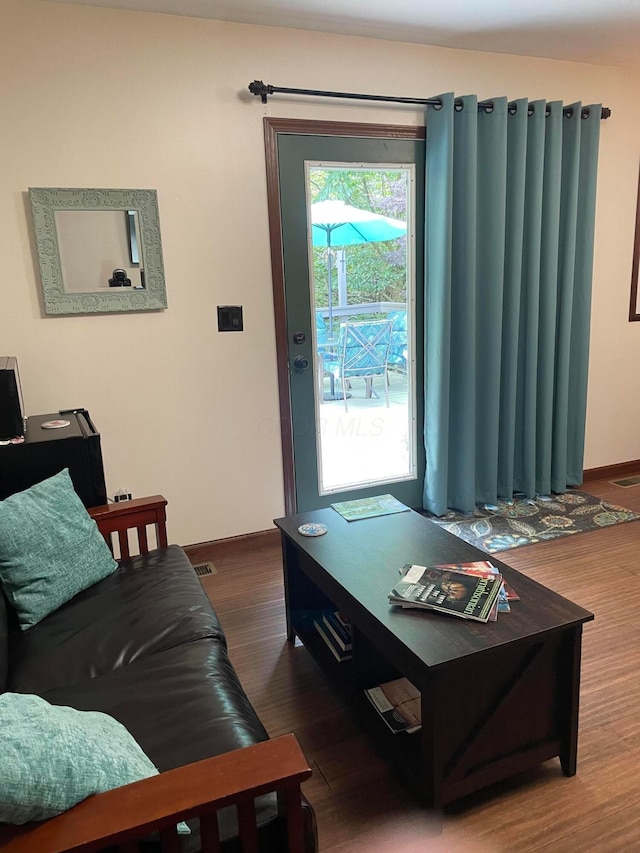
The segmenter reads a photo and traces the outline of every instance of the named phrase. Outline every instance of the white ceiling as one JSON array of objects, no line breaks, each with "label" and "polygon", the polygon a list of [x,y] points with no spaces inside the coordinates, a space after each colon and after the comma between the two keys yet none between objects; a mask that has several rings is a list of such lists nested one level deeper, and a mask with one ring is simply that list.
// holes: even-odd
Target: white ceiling
[{"label": "white ceiling", "polygon": [[58,2],[155,12],[244,23],[328,32],[466,49],[525,55],[640,68],[640,0],[335,0],[49,0]]}]

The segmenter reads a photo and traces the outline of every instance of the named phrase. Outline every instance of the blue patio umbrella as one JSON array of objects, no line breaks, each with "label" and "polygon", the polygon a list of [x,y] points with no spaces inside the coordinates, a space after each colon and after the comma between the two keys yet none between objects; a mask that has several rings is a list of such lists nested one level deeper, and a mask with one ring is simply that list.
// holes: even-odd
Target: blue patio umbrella
[{"label": "blue patio umbrella", "polygon": [[[351,206],[340,200],[328,200],[311,204],[312,242],[313,246],[324,246],[328,248],[366,243],[387,241],[406,235],[407,226],[405,222],[366,210]],[[328,263],[328,288],[329,334],[332,335],[333,318],[331,260],[329,256]]]}]

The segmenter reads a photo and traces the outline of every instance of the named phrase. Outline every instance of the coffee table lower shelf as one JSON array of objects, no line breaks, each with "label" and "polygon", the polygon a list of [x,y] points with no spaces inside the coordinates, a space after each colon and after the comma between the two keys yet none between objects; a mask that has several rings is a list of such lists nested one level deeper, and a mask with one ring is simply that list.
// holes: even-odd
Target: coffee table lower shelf
[{"label": "coffee table lower shelf", "polygon": [[[368,658],[378,676],[364,673],[358,657],[337,662],[314,627],[314,620],[322,614],[315,610],[296,613],[294,635],[297,636],[328,678],[342,699],[352,710],[359,726],[367,732],[376,751],[387,761],[393,764],[397,773],[410,788],[415,789],[415,782],[422,774],[421,732],[393,734],[365,696],[365,690],[385,681],[400,677],[399,673],[378,655],[375,659]],[[360,647],[364,642],[364,638],[360,638]]]}]

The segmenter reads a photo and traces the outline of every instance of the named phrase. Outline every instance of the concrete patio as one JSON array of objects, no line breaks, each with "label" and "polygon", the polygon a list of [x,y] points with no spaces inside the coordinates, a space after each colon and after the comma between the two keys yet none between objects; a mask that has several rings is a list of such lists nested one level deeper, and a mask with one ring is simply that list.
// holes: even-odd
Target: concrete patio
[{"label": "concrete patio", "polygon": [[[364,379],[352,379],[346,413],[344,400],[323,401],[319,406],[319,435],[322,461],[321,474],[323,491],[343,490],[352,487],[405,479],[412,475],[409,449],[412,429],[409,419],[407,376],[392,370],[389,385],[389,407],[385,401],[383,377],[375,378],[373,387],[378,396],[366,397]],[[325,379],[325,393],[330,393],[329,379]]]}]

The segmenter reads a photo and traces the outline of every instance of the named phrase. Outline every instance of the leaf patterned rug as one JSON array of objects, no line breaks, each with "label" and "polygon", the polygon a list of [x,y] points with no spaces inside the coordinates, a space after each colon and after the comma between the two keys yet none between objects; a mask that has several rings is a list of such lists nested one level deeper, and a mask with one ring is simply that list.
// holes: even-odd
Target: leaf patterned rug
[{"label": "leaf patterned rug", "polygon": [[516,498],[510,501],[499,501],[497,505],[478,507],[473,514],[461,514],[451,511],[440,517],[428,515],[432,521],[462,539],[488,553],[493,553],[526,545],[639,519],[640,515],[622,507],[604,501],[587,493],[572,489],[563,494],[555,494],[534,499]]}]

